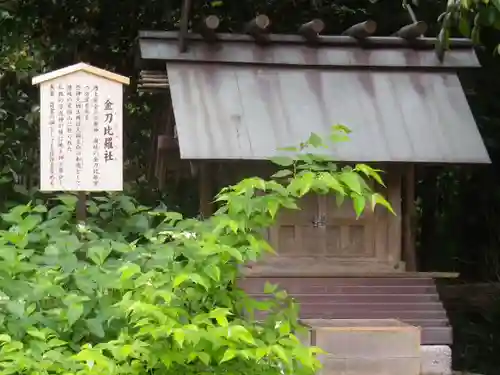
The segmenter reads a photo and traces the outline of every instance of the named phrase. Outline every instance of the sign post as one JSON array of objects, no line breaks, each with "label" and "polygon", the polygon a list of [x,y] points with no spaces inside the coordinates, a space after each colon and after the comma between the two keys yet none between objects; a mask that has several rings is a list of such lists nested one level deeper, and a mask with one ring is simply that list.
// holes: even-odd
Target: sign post
[{"label": "sign post", "polygon": [[80,63],[33,78],[32,84],[39,85],[40,95],[40,191],[73,191],[78,192],[77,218],[84,221],[86,213],[86,193],[100,191],[123,191],[123,85],[129,85],[129,78],[82,63]]}]

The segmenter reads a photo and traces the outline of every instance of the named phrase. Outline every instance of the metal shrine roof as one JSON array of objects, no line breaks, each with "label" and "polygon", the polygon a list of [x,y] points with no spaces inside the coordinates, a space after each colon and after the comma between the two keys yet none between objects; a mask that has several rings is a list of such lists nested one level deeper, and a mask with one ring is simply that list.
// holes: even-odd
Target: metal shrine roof
[{"label": "metal shrine roof", "polygon": [[266,159],[276,155],[278,148],[297,145],[314,132],[320,135],[328,135],[332,124],[342,123],[351,129],[350,141],[338,144],[325,150],[340,160],[355,161],[489,163],[490,161],[458,79],[455,73],[342,71],[264,68],[249,66],[202,66],[195,64],[171,63],[167,65],[181,155],[185,159]]},{"label": "metal shrine roof", "polygon": [[139,35],[139,54],[141,66],[148,69],[161,67],[168,72],[168,84],[165,78],[162,84],[170,87],[181,157],[185,159],[266,159],[277,154],[277,149],[298,144],[314,132],[320,135],[327,134],[332,125],[340,123],[352,129],[351,140],[326,150],[339,160],[358,161],[467,163],[491,163],[456,73],[458,69],[479,67],[479,63],[469,40],[452,40],[450,50],[440,57],[434,51],[435,39],[427,38],[376,37],[356,38],[346,36],[317,38],[315,43],[306,43],[298,36],[268,35],[264,43],[256,43],[255,36],[226,34],[208,35],[190,34],[186,36],[188,49],[180,53],[177,33],[144,31]]}]

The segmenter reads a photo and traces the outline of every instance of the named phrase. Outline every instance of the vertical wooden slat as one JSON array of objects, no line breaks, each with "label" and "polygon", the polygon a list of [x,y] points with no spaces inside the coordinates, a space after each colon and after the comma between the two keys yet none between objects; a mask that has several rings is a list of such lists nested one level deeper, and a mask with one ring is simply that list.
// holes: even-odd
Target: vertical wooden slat
[{"label": "vertical wooden slat", "polygon": [[315,212],[311,212],[312,214],[312,220],[323,220],[324,223],[315,229],[321,239],[318,243],[318,253],[322,256],[328,256],[329,251],[328,246],[328,236],[329,224],[332,224],[329,218],[329,210],[334,209],[325,195],[317,195],[317,208]]},{"label": "vertical wooden slat", "polygon": [[181,18],[180,22],[179,43],[179,52],[182,53],[186,52],[187,48],[187,36],[189,24],[190,14],[192,4],[192,0],[184,0],[182,6]]},{"label": "vertical wooden slat", "polygon": [[213,196],[212,182],[210,170],[211,165],[207,162],[202,162],[199,166],[199,205],[200,213],[203,218],[209,218],[213,213],[213,208],[212,204]]},{"label": "vertical wooden slat", "polygon": [[415,166],[412,164],[406,168],[404,175],[404,187],[403,210],[403,252],[406,265],[408,271],[416,271],[417,267],[417,262],[416,258],[414,222],[415,216]]},{"label": "vertical wooden slat", "polygon": [[388,246],[388,250],[387,254],[389,262],[397,266],[401,260],[401,192],[401,181],[402,183],[401,168],[394,166],[390,171],[387,178],[387,183],[388,187],[387,198],[393,209],[396,215],[396,216],[390,214],[388,218],[388,226],[387,230],[388,240],[387,239]]},{"label": "vertical wooden slat", "polygon": [[86,206],[87,196],[86,192],[82,191],[78,191],[78,198],[76,210],[76,216],[77,220],[81,222],[86,220],[87,212]]}]

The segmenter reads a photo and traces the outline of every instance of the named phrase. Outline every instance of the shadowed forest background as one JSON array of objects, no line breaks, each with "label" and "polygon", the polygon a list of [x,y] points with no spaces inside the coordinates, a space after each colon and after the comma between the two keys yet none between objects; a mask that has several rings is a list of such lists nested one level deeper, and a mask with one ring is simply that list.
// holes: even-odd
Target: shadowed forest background
[{"label": "shadowed forest background", "polygon": [[[450,301],[461,301],[452,307],[457,355],[454,360],[461,367],[490,374],[500,366],[500,358],[494,354],[500,350],[500,302],[496,298],[500,274],[500,170],[497,166],[500,158],[500,60],[495,51],[499,38],[496,31],[485,29],[480,36],[482,45],[477,50],[483,68],[463,73],[461,78],[473,112],[493,163],[489,166],[466,166],[458,167],[426,166],[418,168],[418,257],[421,271],[455,271],[461,274],[460,282],[487,284],[456,298],[450,295]],[[38,90],[31,85],[31,77],[42,70],[51,70],[82,61],[134,78],[137,71],[134,67],[134,45],[139,30],[172,30],[178,27],[181,1],[151,0],[141,2],[133,0],[22,0],[18,2],[0,2],[6,10],[0,11],[0,193],[2,209],[27,200],[36,193],[38,169]],[[378,23],[377,35],[389,35],[411,21],[399,0],[384,0],[374,3],[364,0],[311,1],[289,0],[226,0],[223,4],[196,1],[192,13],[195,20],[209,14],[217,14],[223,20],[219,31],[240,32],[245,22],[258,13],[268,14],[272,22],[272,33],[295,33],[299,25],[314,18],[324,19],[326,26],[325,34],[338,35],[349,26],[370,18]],[[198,208],[197,185],[188,176],[166,181],[161,191],[154,173],[156,161],[156,131],[167,95],[138,93],[133,82],[127,89],[124,101],[126,105],[124,128],[126,190],[144,204],[165,203],[168,207],[195,216]],[[430,25],[427,36],[435,36],[439,33],[438,16],[447,7],[444,1],[421,0],[415,9],[417,17]],[[491,22],[500,21],[500,15],[493,14]]]}]

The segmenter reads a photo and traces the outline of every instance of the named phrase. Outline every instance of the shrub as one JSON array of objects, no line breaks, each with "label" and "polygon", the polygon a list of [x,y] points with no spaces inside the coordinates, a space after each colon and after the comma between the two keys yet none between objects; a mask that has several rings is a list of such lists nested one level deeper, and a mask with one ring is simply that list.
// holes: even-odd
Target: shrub
[{"label": "shrub", "polygon": [[[365,178],[372,178],[382,184],[378,172],[365,165],[339,169],[329,158],[305,152],[310,146],[322,147],[322,140],[314,134],[297,149],[288,149],[283,152],[299,151],[295,158],[281,157],[273,160],[283,167],[271,180],[249,178],[222,190],[216,198],[221,207],[213,217],[204,221],[183,218],[180,214],[162,209],[149,210],[125,195],[109,195],[88,200],[89,217],[84,225],[74,220],[76,196],[62,195],[46,204],[18,205],[2,216],[3,229],[0,233],[0,365],[2,374],[79,374],[250,374],[313,374],[319,366],[315,355],[320,349],[302,345],[295,335],[300,328],[297,305],[282,291],[268,284],[265,291],[273,297],[265,301],[253,300],[236,286],[242,264],[259,259],[264,252],[273,250],[260,234],[262,229],[272,225],[280,208],[297,209],[297,199],[310,192],[324,193],[333,192],[338,196],[351,198],[357,213],[361,213],[367,202],[389,206],[382,196],[371,191]],[[266,311],[266,317],[258,322],[255,317],[256,311]],[[346,128],[336,126],[334,135],[345,134]]]}]

